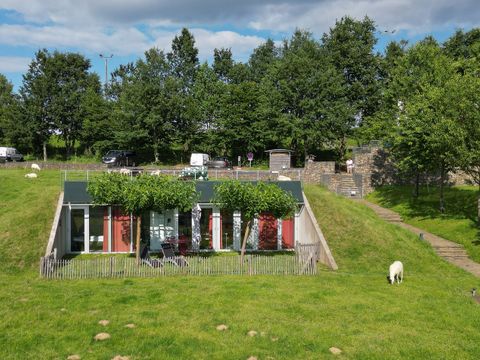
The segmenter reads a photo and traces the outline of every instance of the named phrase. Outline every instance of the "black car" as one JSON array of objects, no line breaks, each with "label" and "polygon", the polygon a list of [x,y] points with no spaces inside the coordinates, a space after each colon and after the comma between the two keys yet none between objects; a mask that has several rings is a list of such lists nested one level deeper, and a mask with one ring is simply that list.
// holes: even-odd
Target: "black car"
[{"label": "black car", "polygon": [[231,167],[231,163],[228,159],[227,157],[216,157],[214,158],[208,162],[207,161],[207,166],[210,168],[229,168]]},{"label": "black car", "polygon": [[135,166],[135,162],[136,156],[135,152],[130,150],[110,150],[102,159],[102,163],[106,164],[110,167],[121,166]]}]

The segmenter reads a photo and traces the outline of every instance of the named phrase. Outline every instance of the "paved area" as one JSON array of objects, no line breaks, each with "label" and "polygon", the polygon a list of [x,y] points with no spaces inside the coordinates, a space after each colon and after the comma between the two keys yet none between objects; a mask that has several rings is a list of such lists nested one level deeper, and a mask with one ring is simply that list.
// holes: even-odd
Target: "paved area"
[{"label": "paved area", "polygon": [[355,201],[357,201],[369,207],[375,211],[379,217],[404,228],[418,235],[423,234],[423,238],[430,243],[438,255],[453,264],[469,272],[478,277],[480,277],[480,264],[470,259],[463,246],[454,242],[445,239],[403,222],[399,214],[393,211],[367,201],[364,199],[360,199]]}]

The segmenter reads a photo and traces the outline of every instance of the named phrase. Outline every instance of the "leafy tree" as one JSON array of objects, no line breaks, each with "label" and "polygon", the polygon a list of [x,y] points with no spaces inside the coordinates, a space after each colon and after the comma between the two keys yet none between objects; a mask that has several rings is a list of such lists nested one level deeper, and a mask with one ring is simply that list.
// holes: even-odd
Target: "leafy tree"
[{"label": "leafy tree", "polygon": [[297,204],[292,194],[284,191],[278,185],[261,182],[254,184],[250,182],[242,182],[233,180],[221,182],[221,183],[215,186],[215,197],[213,201],[219,208],[227,209],[231,211],[240,211],[248,220],[243,240],[241,252],[242,263],[245,251],[247,239],[253,223],[253,219],[266,212],[272,213],[275,218],[287,218],[292,216],[297,208]]},{"label": "leafy tree", "polygon": [[[478,89],[480,89],[480,79],[476,76],[469,73],[454,75],[447,83],[445,87],[445,93],[443,101],[445,102],[445,111],[448,116],[455,120],[456,126],[461,130],[464,137],[461,163],[460,167],[470,175],[476,185],[480,187],[480,109],[478,101]],[[478,207],[478,219],[480,225],[480,195],[479,195],[477,207]],[[456,132],[460,131],[456,129]]]},{"label": "leafy tree", "polygon": [[35,137],[34,141],[41,144],[43,148],[44,160],[47,158],[46,147],[49,137],[53,132],[58,131],[65,143],[67,159],[69,157],[81,133],[83,117],[82,101],[88,88],[99,89],[100,85],[98,76],[89,74],[90,62],[80,54],[55,52],[51,54],[46,50],[40,50],[30,65],[28,72],[24,76],[23,84],[20,91],[25,107],[27,119],[31,131]]},{"label": "leafy tree", "polygon": [[288,123],[291,129],[283,136],[290,139],[289,147],[296,152],[303,152],[305,156],[317,149],[335,144],[342,157],[345,151],[345,141],[341,140],[349,133],[353,124],[353,117],[347,101],[345,84],[342,77],[331,63],[330,59],[308,32],[297,30],[289,41],[285,41],[283,46],[280,60],[276,61],[263,81],[266,86],[264,93],[268,94],[267,99],[277,108],[283,123]]},{"label": "leafy tree", "polygon": [[212,155],[222,155],[226,154],[226,149],[224,145],[224,138],[220,133],[220,125],[221,127],[220,117],[222,112],[219,105],[223,102],[223,97],[227,96],[225,92],[227,85],[219,80],[215,72],[207,63],[203,63],[199,68],[196,78],[192,93],[198,115],[198,129],[193,138],[195,145],[194,150],[208,153]]},{"label": "leafy tree", "polygon": [[252,80],[259,82],[263,79],[268,72],[272,65],[279,59],[280,55],[280,51],[275,45],[274,41],[270,38],[266,40],[267,41],[254,49],[250,57],[248,62],[251,72],[252,76]]},{"label": "leafy tree", "polygon": [[167,58],[171,66],[174,76],[175,76],[182,81],[184,92],[188,92],[193,85],[199,64],[198,55],[198,50],[195,46],[195,40],[193,35],[185,28],[183,28],[180,35],[174,37],[172,41],[172,51],[167,54]]},{"label": "leafy tree", "polygon": [[[13,86],[4,75],[0,74],[0,141],[5,144],[17,145],[22,144],[21,140],[25,134],[22,134],[22,127],[18,126],[21,121],[21,115],[19,99],[13,92]],[[20,146],[20,148],[24,148],[24,146]]]},{"label": "leafy tree", "polygon": [[137,216],[136,245],[136,253],[137,263],[140,264],[140,248],[141,232],[142,214],[146,211],[150,210],[160,212],[171,209],[177,209],[184,211],[192,208],[197,199],[195,186],[194,182],[183,181],[176,178],[171,178],[163,176],[140,175],[140,176],[133,178],[117,173],[104,173],[93,181],[89,182],[87,189],[92,197],[94,204],[102,204],[119,205],[127,212]]},{"label": "leafy tree", "polygon": [[182,100],[180,92],[181,85],[178,79],[171,75],[170,66],[163,51],[153,48],[145,52],[145,60],[141,59],[137,61],[131,74],[123,84],[123,88],[118,103],[118,110],[117,115],[122,125],[116,132],[117,141],[131,146],[135,144],[138,149],[138,143],[150,145],[153,150],[153,157],[158,163],[161,150],[168,150],[174,143],[176,136],[183,126],[179,122]]},{"label": "leafy tree", "polygon": [[88,88],[82,99],[83,119],[82,128],[80,134],[80,141],[86,154],[102,154],[104,153],[113,147],[113,136],[112,131],[115,127],[113,120],[111,116],[112,104],[105,99],[96,91],[92,88]]},{"label": "leafy tree", "polygon": [[365,17],[361,22],[347,16],[339,20],[329,32],[324,34],[322,39],[323,47],[331,58],[334,65],[343,76],[347,85],[347,96],[350,106],[355,110],[354,115],[359,121],[364,117],[373,115],[377,111],[378,105],[378,99],[380,95],[379,56],[374,53],[374,47],[377,41],[375,34],[375,24],[370,18]]},{"label": "leafy tree", "polygon": [[219,49],[215,48],[214,51],[214,56],[213,69],[219,80],[223,81],[223,82],[227,83],[231,81],[231,73],[234,66],[234,62],[232,57],[232,53],[230,48],[227,49],[223,48]]},{"label": "leafy tree", "polygon": [[32,146],[37,153],[40,147],[43,148],[43,160],[47,161],[47,144],[51,135],[55,129],[53,117],[50,111],[51,101],[50,91],[49,87],[47,62],[50,55],[46,49],[38,51],[29,66],[27,73],[23,75],[23,83],[20,92],[23,101],[26,124],[25,124],[32,137]]}]

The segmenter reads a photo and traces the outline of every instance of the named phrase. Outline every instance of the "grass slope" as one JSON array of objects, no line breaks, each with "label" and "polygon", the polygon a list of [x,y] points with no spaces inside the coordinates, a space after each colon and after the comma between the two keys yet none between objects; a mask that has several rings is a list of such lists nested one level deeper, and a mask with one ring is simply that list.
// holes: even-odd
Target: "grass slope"
[{"label": "grass slope", "polygon": [[439,189],[434,187],[422,187],[419,198],[412,197],[413,187],[409,186],[383,186],[368,196],[368,200],[398,212],[405,222],[447,239],[463,245],[473,260],[480,262],[480,230],[478,226],[477,209],[477,201],[479,194],[477,187],[469,186],[450,187],[445,189],[446,212],[442,214],[439,210]]},{"label": "grass slope", "polygon": [[60,189],[60,172],[42,171],[37,179],[27,179],[23,176],[30,171],[24,170],[0,170],[0,272],[14,272],[27,269],[35,268],[40,258],[44,253],[52,223]]},{"label": "grass slope", "polygon": [[[324,270],[316,277],[230,277],[226,276],[74,281],[47,281],[39,279],[34,264],[30,269],[28,261],[38,262],[33,254],[42,254],[49,228],[39,229],[38,242],[31,242],[28,235],[22,236],[21,228],[30,225],[24,221],[15,221],[10,212],[2,213],[1,233],[7,223],[11,234],[17,234],[15,239],[2,238],[3,255],[18,254],[7,261],[9,266],[24,269],[14,274],[0,274],[0,293],[0,359],[42,358],[49,359],[64,359],[71,354],[79,354],[84,359],[112,359],[116,354],[127,355],[134,359],[247,359],[251,354],[261,359],[306,359],[333,358],[328,349],[335,345],[343,350],[342,358],[353,359],[476,359],[480,353],[480,307],[469,298],[468,289],[480,285],[477,279],[437,258],[429,247],[410,234],[378,219],[369,209],[334,195],[319,187],[307,186],[305,190],[340,267],[338,272]],[[54,202],[58,189],[55,184],[56,173],[41,173],[46,179],[29,185],[31,204],[40,204],[45,197]],[[389,263],[395,259],[403,260],[406,268],[405,282],[399,286],[388,286],[385,277]],[[24,186],[22,173],[11,171],[0,174],[8,185],[8,194]],[[31,220],[41,207],[34,205],[23,209],[23,219]],[[112,338],[104,342],[95,342],[92,336],[103,331],[110,333]],[[52,219],[54,205],[48,211],[42,208],[43,218]],[[229,326],[227,331],[219,332],[214,327],[223,323]],[[103,318],[111,321],[107,328],[97,324]],[[258,331],[258,336],[250,337],[245,334],[250,330]],[[16,252],[33,246],[26,256]],[[134,329],[124,328],[127,323],[137,324]],[[1,192],[0,203],[9,196]],[[43,187],[41,181],[52,184]],[[19,250],[9,251],[9,245]]]}]

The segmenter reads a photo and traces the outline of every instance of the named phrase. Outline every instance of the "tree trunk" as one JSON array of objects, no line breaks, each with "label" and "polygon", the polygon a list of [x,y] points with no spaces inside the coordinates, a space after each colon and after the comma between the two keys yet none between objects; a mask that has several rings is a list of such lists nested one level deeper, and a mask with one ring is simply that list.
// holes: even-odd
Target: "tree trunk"
[{"label": "tree trunk", "polygon": [[43,143],[43,161],[46,162],[47,160],[47,144],[45,140]]},{"label": "tree trunk", "polygon": [[478,184],[479,188],[479,194],[477,202],[477,212],[478,220],[478,224],[480,227],[480,183]]},{"label": "tree trunk", "polygon": [[245,254],[246,244],[251,228],[252,221],[250,220],[249,220],[246,227],[244,238],[242,243],[241,252],[241,264],[243,264],[244,254]]},{"label": "tree trunk", "polygon": [[159,161],[159,156],[158,145],[155,140],[153,145],[154,159],[155,163],[158,163]]},{"label": "tree trunk", "polygon": [[420,175],[418,171],[417,171],[416,175],[415,184],[415,193],[414,195],[417,199],[419,196],[419,189]]},{"label": "tree trunk", "polygon": [[440,212],[443,213],[445,212],[444,195],[444,186],[445,170],[444,163],[442,162],[441,166],[441,170],[440,189]]},{"label": "tree trunk", "polygon": [[139,214],[137,217],[136,242],[136,255],[137,265],[140,265],[141,261],[140,256],[140,249],[141,231],[141,217]]}]

